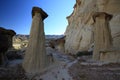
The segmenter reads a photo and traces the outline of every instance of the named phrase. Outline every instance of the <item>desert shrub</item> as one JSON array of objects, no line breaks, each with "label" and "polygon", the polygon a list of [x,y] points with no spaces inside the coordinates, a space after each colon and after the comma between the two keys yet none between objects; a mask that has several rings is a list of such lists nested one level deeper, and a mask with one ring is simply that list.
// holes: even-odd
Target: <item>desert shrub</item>
[{"label": "desert shrub", "polygon": [[80,51],[76,53],[76,57],[82,56],[86,56],[91,55],[93,54],[92,50],[91,52],[85,51]]}]

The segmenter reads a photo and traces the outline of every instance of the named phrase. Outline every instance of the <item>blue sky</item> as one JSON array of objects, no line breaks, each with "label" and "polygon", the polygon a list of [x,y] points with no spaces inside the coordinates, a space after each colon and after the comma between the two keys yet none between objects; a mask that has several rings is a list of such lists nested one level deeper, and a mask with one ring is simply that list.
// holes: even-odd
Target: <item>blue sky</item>
[{"label": "blue sky", "polygon": [[8,29],[11,29],[15,30],[17,34],[29,34],[29,33],[31,26],[32,19],[31,12],[33,6],[37,6],[43,9],[49,16],[44,20],[44,24],[45,34],[49,34],[54,35],[52,34],[59,35],[64,34],[66,28],[68,24],[66,17],[70,15],[72,13],[74,4],[75,4],[75,0],[0,0],[0,26]]}]

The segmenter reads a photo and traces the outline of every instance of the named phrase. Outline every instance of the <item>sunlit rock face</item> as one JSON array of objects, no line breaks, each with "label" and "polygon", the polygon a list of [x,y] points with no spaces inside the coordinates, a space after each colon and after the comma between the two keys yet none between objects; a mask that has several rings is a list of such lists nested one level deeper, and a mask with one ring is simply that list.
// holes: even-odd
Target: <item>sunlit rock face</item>
[{"label": "sunlit rock face", "polygon": [[16,49],[25,49],[27,47],[28,43],[29,35],[21,35],[19,34],[13,37],[13,47]]},{"label": "sunlit rock face", "polygon": [[96,0],[77,0],[75,6],[74,4],[74,9],[73,13],[69,16],[67,17],[69,25],[68,25],[65,33],[66,37],[65,50],[66,53],[76,54],[79,51],[84,51],[88,50],[89,47],[93,41],[92,34],[93,34],[92,30],[93,26],[93,21],[92,16],[95,11],[97,11],[96,2]]},{"label": "sunlit rock face", "polygon": [[112,39],[113,41],[113,46],[116,48],[120,49],[120,26],[119,28],[120,24],[120,7],[119,9],[120,5],[119,6],[120,2],[119,0],[118,0],[76,0],[76,4],[74,5],[74,9],[73,13],[69,16],[67,17],[68,21],[68,25],[65,33],[66,37],[65,44],[65,52],[68,53],[76,54],[76,52],[81,51],[87,51],[90,47],[91,45],[94,41],[94,21],[92,17],[95,12],[103,12],[113,15],[113,17],[109,23],[109,26],[111,30]]},{"label": "sunlit rock face", "polygon": [[38,73],[43,71],[46,67],[47,66],[46,59],[47,55],[46,57],[45,44],[45,38],[44,29],[44,25],[43,20],[48,16],[42,9],[37,7],[33,7],[32,12],[32,19],[33,17],[32,21],[32,25],[31,28],[29,41],[28,46],[26,51],[24,60],[23,64],[23,68],[24,68],[26,72],[31,73]]}]

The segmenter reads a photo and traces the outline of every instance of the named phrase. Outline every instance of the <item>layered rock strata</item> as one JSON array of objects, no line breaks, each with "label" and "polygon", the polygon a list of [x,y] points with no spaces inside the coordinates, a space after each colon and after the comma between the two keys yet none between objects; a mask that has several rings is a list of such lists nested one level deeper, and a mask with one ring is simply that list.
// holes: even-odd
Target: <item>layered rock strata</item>
[{"label": "layered rock strata", "polygon": [[44,25],[43,20],[48,16],[42,9],[37,7],[33,7],[32,12],[32,19],[33,17],[32,21],[32,25],[31,28],[29,41],[28,46],[26,51],[24,60],[23,64],[23,68],[24,68],[26,72],[31,73],[38,73],[43,71],[46,67],[47,66],[46,59],[47,55],[46,57],[45,44],[45,38],[44,29]]}]

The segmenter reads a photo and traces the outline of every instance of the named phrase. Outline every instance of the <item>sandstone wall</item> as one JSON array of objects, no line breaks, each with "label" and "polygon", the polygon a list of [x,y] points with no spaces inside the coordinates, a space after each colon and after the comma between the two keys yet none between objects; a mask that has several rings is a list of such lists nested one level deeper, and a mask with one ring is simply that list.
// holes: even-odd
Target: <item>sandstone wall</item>
[{"label": "sandstone wall", "polygon": [[76,0],[76,4],[74,5],[74,9],[73,13],[69,16],[67,17],[69,25],[68,23],[68,25],[65,33],[66,37],[65,44],[65,51],[66,53],[70,53],[74,54],[78,51],[85,51],[89,49],[91,45],[94,41],[93,37],[94,37],[93,33],[94,27],[93,25],[94,21],[92,17],[95,12],[105,12],[109,14],[113,15],[113,17],[110,22],[111,33],[112,35],[114,48],[115,47],[119,49],[120,49],[120,19],[120,1],[118,0]]}]

